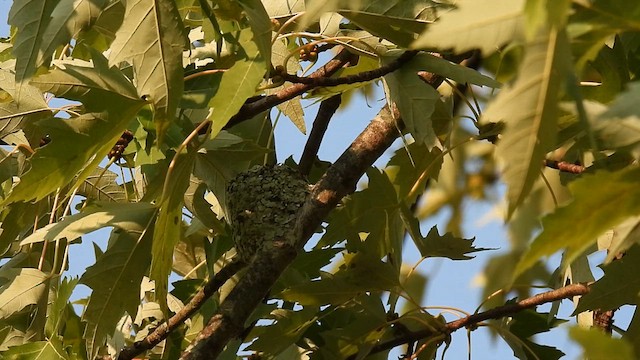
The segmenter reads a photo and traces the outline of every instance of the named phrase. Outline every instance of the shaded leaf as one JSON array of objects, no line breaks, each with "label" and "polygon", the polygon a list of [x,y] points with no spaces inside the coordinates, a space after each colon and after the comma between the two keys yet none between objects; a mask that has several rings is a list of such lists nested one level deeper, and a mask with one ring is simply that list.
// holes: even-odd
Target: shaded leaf
[{"label": "shaded leaf", "polygon": [[441,15],[436,23],[429,26],[411,46],[415,49],[435,48],[444,49],[452,48],[455,52],[459,53],[478,48],[484,53],[488,54],[496,50],[504,44],[521,36],[524,18],[523,14],[524,0],[467,0],[455,2],[459,9]]},{"label": "shaded leaf", "polygon": [[280,295],[284,300],[297,302],[303,305],[318,305],[331,304],[338,305],[358,295],[368,291],[382,291],[391,289],[399,285],[397,270],[391,265],[370,256],[359,253],[350,258],[342,269],[334,274],[326,274],[319,280],[300,284],[284,290]]},{"label": "shaded leaf", "polygon": [[253,41],[255,42],[264,62],[267,72],[270,68],[271,62],[271,41],[272,25],[269,16],[260,0],[239,0],[238,2],[245,12],[253,33],[254,35]]},{"label": "shaded leaf", "polygon": [[[422,70],[419,61],[413,60],[404,65],[398,70],[389,74],[384,77],[386,84],[387,98],[391,99],[388,103],[396,105],[408,130],[417,142],[426,144],[429,149],[435,147],[438,143],[437,139],[434,133],[431,116],[435,108],[435,103],[440,97],[439,93],[430,86],[426,84],[417,76],[417,72]],[[383,56],[380,63],[385,64],[395,59],[395,56]]]},{"label": "shaded leaf", "polygon": [[640,190],[637,185],[637,180],[640,176],[640,169],[631,167],[618,172],[612,173],[601,171],[591,175],[586,175],[568,185],[575,199],[571,203],[559,208],[553,213],[544,217],[542,221],[543,231],[538,235],[520,261],[516,269],[515,275],[520,274],[530,268],[544,256],[548,256],[566,247],[564,262],[569,263],[590,246],[596,242],[598,236],[630,216],[640,214]]},{"label": "shaded leaf", "polygon": [[548,33],[541,35],[528,45],[516,82],[503,89],[483,114],[484,119],[495,122],[504,121],[506,128],[503,132],[497,150],[497,155],[505,162],[504,179],[508,186],[507,197],[509,203],[508,218],[512,215],[514,210],[522,203],[531,190],[534,182],[540,175],[541,163],[547,153],[555,143],[555,135],[557,131],[557,103],[560,89],[568,68],[566,63],[569,58],[566,34],[552,30]]},{"label": "shaded leaf", "polygon": [[97,19],[101,12],[109,2],[108,0],[59,0],[51,14],[42,38],[36,61],[36,66],[40,66],[47,63],[58,47],[68,44],[72,38],[78,35],[81,31],[89,28]]},{"label": "shaded leaf", "polygon": [[476,238],[468,239],[458,238],[449,233],[440,236],[436,226],[433,226],[430,230],[426,237],[419,239],[421,240],[415,243],[423,257],[442,257],[454,260],[468,260],[474,258],[473,256],[469,256],[468,254],[481,251],[490,250],[485,248],[478,248],[474,247],[473,242]]},{"label": "shaded leaf", "polygon": [[113,231],[110,241],[110,245],[103,255],[98,258],[95,263],[87,269],[80,279],[80,283],[84,284],[91,288],[92,292],[83,314],[83,320],[87,323],[83,336],[86,342],[89,358],[94,358],[98,350],[104,343],[108,336],[113,336],[116,325],[126,311],[130,317],[135,318],[140,300],[140,284],[148,268],[151,256],[152,229],[148,229],[151,224],[151,214],[147,213],[147,222],[129,225],[126,229],[117,229]]},{"label": "shaded leaf", "polygon": [[249,346],[249,350],[263,352],[272,355],[279,354],[298,341],[308,327],[315,323],[318,309],[311,307],[306,307],[298,311],[283,309],[277,309],[271,312],[266,318],[271,319],[276,321],[276,323],[268,326],[256,326],[249,336],[258,338]]},{"label": "shaded leaf", "polygon": [[16,58],[16,64],[15,68],[17,85],[16,94],[14,97],[17,103],[21,103],[22,97],[20,84],[35,74],[37,65],[36,63],[45,30],[50,19],[51,14],[59,0],[18,0],[13,2],[10,10],[8,23],[18,29],[14,42],[13,52]]},{"label": "shaded leaf", "polygon": [[47,318],[45,326],[45,334],[47,338],[54,338],[60,336],[66,322],[69,311],[73,312],[73,309],[69,307],[69,300],[79,280],[78,278],[71,278],[73,279],[64,278],[56,290],[55,298],[47,310]]},{"label": "shaded leaf", "polygon": [[433,148],[430,152],[424,144],[413,143],[405,147],[398,149],[388,163],[384,170],[394,184],[399,200],[403,200],[408,204],[412,204],[416,201],[417,197],[425,191],[427,182],[430,179],[437,180],[443,160],[442,153],[439,149]]},{"label": "shaded leaf", "polygon": [[604,311],[616,309],[625,304],[638,304],[640,301],[640,278],[633,276],[629,276],[629,274],[637,274],[640,270],[640,247],[636,245],[629,250],[625,254],[621,259],[614,261],[603,267],[605,273],[603,277],[591,285],[589,293],[581,297],[577,307],[573,313],[576,314],[590,310],[599,310]]},{"label": "shaded leaf", "polygon": [[77,194],[85,197],[90,200],[99,201],[124,202],[128,200],[125,188],[117,183],[118,175],[113,171],[97,167],[94,172],[85,179],[77,189]]},{"label": "shaded leaf", "polygon": [[168,0],[137,0],[126,2],[127,6],[126,13],[122,24],[111,47],[109,63],[115,65],[123,61],[128,61],[134,67],[138,92],[139,96],[148,96],[154,107],[154,121],[159,139],[163,139],[165,133],[174,117],[182,93],[183,85],[182,51],[186,43],[184,28],[174,1]]},{"label": "shaded leaf", "polygon": [[[550,317],[549,313],[539,313],[533,310],[524,310],[507,319],[502,320],[500,326],[496,327],[498,332],[512,349],[516,357],[520,359],[525,360],[533,358],[555,360],[559,359],[566,354],[556,348],[549,346],[537,344],[531,340],[535,335],[547,332],[565,322],[554,317]],[[514,301],[510,301],[506,303],[514,303]]]}]

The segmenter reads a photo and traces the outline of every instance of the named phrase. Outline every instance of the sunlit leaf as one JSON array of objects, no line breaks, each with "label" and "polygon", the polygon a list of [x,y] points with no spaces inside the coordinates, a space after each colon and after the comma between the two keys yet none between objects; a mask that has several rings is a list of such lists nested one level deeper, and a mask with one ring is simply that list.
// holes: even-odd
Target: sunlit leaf
[{"label": "sunlit leaf", "polygon": [[65,350],[62,342],[57,338],[52,338],[47,341],[39,341],[31,342],[9,348],[9,350],[1,353],[2,359],[11,360],[67,360],[72,359]]},{"label": "sunlit leaf", "polygon": [[113,66],[123,61],[127,61],[132,64],[135,72],[138,94],[142,96],[148,96],[154,107],[154,121],[159,138],[162,139],[170,123],[173,119],[179,102],[183,87],[182,51],[186,43],[184,28],[174,1],[168,0],[134,0],[126,2],[127,6],[126,13],[122,24],[111,47],[109,62]]},{"label": "sunlit leaf", "polygon": [[49,276],[40,270],[32,268],[0,268],[0,277],[3,283],[0,287],[0,319],[5,319],[22,310],[28,306],[37,304],[47,295],[49,287]]},{"label": "sunlit leaf", "polygon": [[53,338],[59,336],[61,331],[63,329],[67,319],[69,307],[69,300],[79,280],[78,278],[71,278],[73,279],[64,278],[56,290],[55,299],[50,305],[47,312],[47,319],[45,327],[45,333],[48,338]]},{"label": "sunlit leaf", "polygon": [[86,341],[89,358],[94,358],[108,336],[113,336],[116,325],[126,311],[130,317],[135,318],[140,300],[140,284],[148,269],[151,258],[152,227],[151,220],[148,213],[147,222],[139,224],[131,224],[125,229],[116,229],[112,234],[110,245],[102,256],[98,258],[94,264],[87,269],[80,279],[80,283],[84,284],[91,288],[92,292],[83,314],[83,320],[87,323],[83,336]]},{"label": "sunlit leaf", "polygon": [[468,0],[455,2],[458,9],[447,13],[443,13],[435,24],[429,26],[411,46],[416,49],[433,48],[446,49],[450,48],[459,53],[477,48],[488,54],[497,50],[500,46],[521,36],[524,18],[523,14],[524,0]]},{"label": "sunlit leaf", "polygon": [[574,197],[573,201],[565,206],[559,208],[553,213],[543,218],[542,222],[543,230],[533,242],[518,264],[515,275],[520,274],[531,267],[544,256],[548,256],[566,247],[565,260],[568,264],[576,257],[597,241],[597,236],[613,227],[629,216],[640,214],[640,190],[637,185],[637,180],[640,176],[640,169],[632,167],[627,169],[613,173],[603,171],[590,175],[585,176],[571,183],[569,187]]},{"label": "sunlit leaf", "polygon": [[631,344],[622,339],[614,338],[604,332],[597,329],[586,329],[575,326],[569,329],[569,337],[582,346],[585,356],[591,359],[608,359],[614,354],[615,360],[629,360],[638,359]]},{"label": "sunlit leaf", "polygon": [[196,157],[194,152],[179,155],[170,177],[164,181],[170,181],[165,186],[166,191],[158,205],[159,209],[159,214],[155,225],[153,237],[152,258],[149,276],[155,283],[155,289],[156,299],[165,313],[167,308],[168,278],[171,272],[173,261],[173,254],[175,246],[182,237],[182,213],[184,194],[189,184],[189,180]]},{"label": "sunlit leaf", "polygon": [[257,87],[262,80],[265,73],[265,58],[259,53],[256,45],[251,39],[253,35],[250,29],[245,29],[241,33],[238,41],[243,48],[247,58],[238,60],[232,67],[223,74],[222,79],[216,93],[209,103],[211,109],[208,119],[212,121],[212,136],[217,135],[221,129],[225,126],[231,117],[235,115],[248,98],[254,95]]},{"label": "sunlit leaf", "polygon": [[506,127],[498,144],[497,153],[504,163],[504,180],[508,185],[507,197],[509,204],[508,217],[521,204],[530,192],[534,182],[540,175],[541,163],[547,153],[555,143],[555,135],[557,131],[557,102],[561,86],[568,67],[566,62],[569,57],[567,39],[564,33],[553,30],[536,38],[534,42],[528,45],[516,82],[503,89],[483,114],[484,119],[495,122],[504,121]]},{"label": "sunlit leaf", "polygon": [[42,227],[26,238],[20,243],[23,245],[46,241],[54,241],[59,239],[66,238],[70,241],[92,231],[105,227],[114,227],[122,229],[127,229],[131,226],[141,227],[144,228],[149,218],[155,211],[155,205],[141,202],[137,203],[121,204],[109,202],[93,202],[85,207],[80,213],[68,216],[59,222]]}]

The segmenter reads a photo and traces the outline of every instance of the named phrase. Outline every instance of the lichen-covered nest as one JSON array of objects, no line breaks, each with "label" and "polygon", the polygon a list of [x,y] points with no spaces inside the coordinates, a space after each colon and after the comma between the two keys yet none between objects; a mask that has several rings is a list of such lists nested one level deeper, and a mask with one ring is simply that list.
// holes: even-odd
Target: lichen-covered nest
[{"label": "lichen-covered nest", "polygon": [[257,166],[245,172],[241,173],[230,182],[227,189],[227,203],[228,219],[233,229],[233,237],[236,250],[241,259],[249,262],[260,247],[270,244],[274,241],[284,241],[292,245],[295,241],[292,230],[296,220],[296,213],[304,202],[309,191],[308,183],[297,171],[284,165],[275,166]]}]

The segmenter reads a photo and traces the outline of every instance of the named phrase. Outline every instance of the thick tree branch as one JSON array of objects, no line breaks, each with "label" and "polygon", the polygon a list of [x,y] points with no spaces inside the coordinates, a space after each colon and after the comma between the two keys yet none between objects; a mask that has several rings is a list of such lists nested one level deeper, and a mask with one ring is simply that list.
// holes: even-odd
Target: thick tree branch
[{"label": "thick tree branch", "polygon": [[294,83],[305,84],[311,85],[315,87],[328,86],[335,86],[339,85],[370,81],[388,74],[400,68],[404,64],[413,58],[419,51],[407,51],[393,61],[376,69],[338,78],[320,77],[300,77],[294,74],[289,74],[284,71],[281,75],[284,80]]},{"label": "thick tree branch", "polygon": [[203,286],[183,308],[166,322],[162,324],[142,340],[135,343],[122,349],[117,360],[130,360],[141,353],[154,347],[167,337],[174,330],[181,325],[201,307],[223,284],[240,270],[247,265],[239,259],[234,259],[233,261],[222,268]]},{"label": "thick tree branch", "polygon": [[367,169],[393,142],[399,135],[398,127],[402,126],[385,106],[378,115],[356,139],[313,188],[312,192],[299,212],[295,227],[291,230],[295,240],[295,246],[288,245],[284,242],[272,244],[272,248],[261,250],[247,269],[246,273],[220,306],[218,312],[181,357],[186,360],[215,359],[222,351],[227,343],[240,334],[249,316],[288,265],[295,259],[297,251],[304,245],[329,213],[344,196],[353,192],[358,181]]},{"label": "thick tree branch", "polygon": [[[497,319],[515,314],[521,311],[535,307],[543,304],[587,294],[591,290],[587,284],[573,284],[558,289],[538,294],[515,303],[501,306],[482,312],[470,315],[466,317],[445,324],[446,333],[451,333],[461,328],[473,326],[490,319]],[[424,330],[412,332],[374,346],[371,351],[371,354],[388,350],[401,345],[417,341],[439,335],[432,330]],[[351,357],[355,359],[355,355]]]},{"label": "thick tree branch", "polygon": [[328,127],[329,122],[337,110],[341,103],[341,95],[339,94],[331,97],[321,102],[310,133],[299,162],[299,169],[300,173],[306,176],[309,174],[323,138]]}]

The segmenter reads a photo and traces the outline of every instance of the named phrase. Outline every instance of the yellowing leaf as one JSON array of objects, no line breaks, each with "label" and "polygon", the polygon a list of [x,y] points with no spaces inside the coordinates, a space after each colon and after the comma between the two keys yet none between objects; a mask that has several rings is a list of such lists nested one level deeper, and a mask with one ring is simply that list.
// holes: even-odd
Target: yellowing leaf
[{"label": "yellowing leaf", "polygon": [[568,51],[569,45],[563,32],[551,31],[546,34],[542,34],[527,46],[525,56],[521,65],[518,77],[514,84],[503,89],[497,97],[484,112],[483,117],[489,121],[504,121],[506,128],[498,144],[497,155],[504,163],[504,179],[508,187],[507,196],[509,203],[509,217],[524,200],[531,190],[534,182],[540,175],[541,164],[546,154],[555,143],[555,137],[557,130],[557,103],[560,89],[567,69],[566,62],[569,57]]},{"label": "yellowing leaf", "polygon": [[518,264],[514,276],[521,274],[530,268],[544,256],[548,256],[562,249],[567,248],[563,258],[566,263],[570,263],[579,255],[596,242],[598,236],[624,220],[628,217],[640,214],[640,188],[637,183],[640,178],[640,168],[633,167],[615,173],[599,172],[592,175],[587,175],[569,185],[574,198],[572,202],[542,219],[543,230],[533,242]]},{"label": "yellowing leaf", "polygon": [[184,28],[174,1],[170,0],[133,0],[126,2],[127,6],[126,13],[122,24],[111,47],[109,63],[115,65],[123,61],[129,61],[134,67],[138,92],[140,96],[148,96],[154,107],[154,120],[159,139],[162,139],[170,123],[173,119],[182,93],[183,84],[182,52],[186,39],[184,32]]},{"label": "yellowing leaf", "polygon": [[637,359],[631,344],[622,339],[614,338],[604,332],[597,329],[584,329],[576,326],[569,329],[569,335],[572,339],[583,347],[585,357],[591,359],[604,359],[629,360]]},{"label": "yellowing leaf", "polygon": [[524,0],[466,0],[456,2],[458,9],[441,15],[437,22],[426,29],[411,46],[415,49],[435,48],[444,49],[452,48],[459,53],[474,49],[479,49],[487,54],[495,51],[502,45],[519,37],[522,31]]}]

